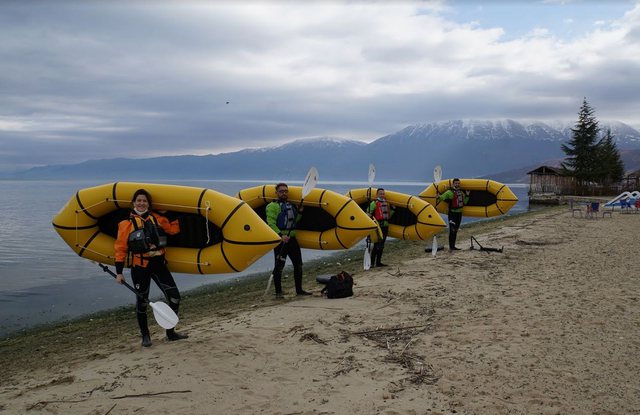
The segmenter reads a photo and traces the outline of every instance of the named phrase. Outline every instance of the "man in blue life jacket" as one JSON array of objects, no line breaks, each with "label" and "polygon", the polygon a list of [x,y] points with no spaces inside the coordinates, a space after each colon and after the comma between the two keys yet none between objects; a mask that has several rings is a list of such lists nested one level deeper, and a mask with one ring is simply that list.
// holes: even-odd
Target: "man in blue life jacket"
[{"label": "man in blue life jacket", "polygon": [[266,206],[266,215],[267,223],[281,238],[280,244],[274,249],[275,263],[274,268],[272,273],[274,282],[276,298],[282,298],[283,294],[281,281],[283,269],[286,263],[287,256],[290,258],[294,268],[294,282],[297,295],[311,295],[311,293],[302,289],[302,278],[303,274],[302,267],[302,259],[301,250],[295,236],[296,225],[300,220],[304,207],[300,206],[298,209],[288,201],[288,185],[284,183],[277,183],[276,189],[278,200],[273,201]]},{"label": "man in blue life jacket", "polygon": [[383,188],[378,188],[376,192],[376,199],[371,202],[367,210],[368,215],[373,218],[375,218],[382,232],[382,239],[375,243],[371,252],[371,267],[383,267],[388,265],[381,263],[382,255],[385,243],[389,230],[389,220],[394,212],[394,207],[387,202],[385,196],[385,192]]},{"label": "man in blue life jacket", "polygon": [[460,188],[460,178],[454,178],[452,182],[453,187],[438,196],[437,201],[447,201],[449,205],[448,215],[449,229],[449,251],[461,250],[455,246],[458,229],[461,224],[463,207],[468,203],[469,197],[469,191],[462,191]]}]

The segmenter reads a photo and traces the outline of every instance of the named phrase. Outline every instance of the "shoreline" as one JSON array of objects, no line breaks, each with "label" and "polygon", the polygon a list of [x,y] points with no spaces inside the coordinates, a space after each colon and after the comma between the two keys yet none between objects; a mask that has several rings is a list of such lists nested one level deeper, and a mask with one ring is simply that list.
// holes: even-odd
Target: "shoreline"
[{"label": "shoreline", "polygon": [[[79,333],[98,335],[101,330],[116,330],[120,336],[130,331],[132,337],[138,336],[138,329],[134,312],[134,303],[133,298],[130,304],[80,316],[64,321],[45,323],[17,331],[0,338],[0,353],[0,365],[6,367],[9,362],[2,357],[16,353],[16,349],[42,351],[48,356],[46,346],[39,344],[39,337],[59,343],[73,342],[71,337]],[[180,312],[180,321],[185,322],[193,318],[201,318],[212,312],[222,316],[228,316],[242,311],[248,307],[253,308],[280,304],[268,302],[274,297],[270,293],[262,297],[270,271],[253,273],[237,279],[211,283],[190,289],[182,293],[182,304]],[[325,257],[314,259],[304,265],[303,283],[305,287],[311,285],[317,293],[320,287],[315,280],[315,275],[332,274],[344,270],[354,275],[364,273],[362,266],[363,249],[352,249],[344,251],[336,251]],[[397,255],[401,252],[402,259],[425,255],[424,249],[428,241],[413,241],[393,240],[386,243],[384,256],[385,260],[391,255]],[[482,233],[502,222],[509,222],[550,208],[539,209],[508,216],[462,224],[458,241],[467,238],[470,231],[477,229]],[[287,286],[291,281],[292,266],[288,263],[283,273],[283,284],[286,293]],[[447,238],[446,231],[438,235],[439,245],[443,244]],[[241,293],[235,300],[225,298],[230,292]],[[156,325],[149,310],[149,326]],[[300,300],[289,296],[286,301]],[[166,301],[160,297],[151,300]],[[224,309],[231,306],[231,312]],[[113,328],[121,323],[123,327]],[[60,339],[55,339],[59,333]]]},{"label": "shoreline", "polygon": [[[54,330],[60,327],[85,322],[89,319],[102,319],[115,313],[127,313],[134,306],[133,299],[131,303],[121,305],[98,311],[85,313],[66,319],[34,324],[30,326],[16,329],[0,335],[0,342],[16,337],[33,334],[36,332]],[[266,288],[266,283],[271,271],[258,271],[253,273],[237,277],[232,274],[226,274],[224,280],[211,282],[181,291],[182,296],[199,296],[201,292],[218,291],[216,287],[222,286],[237,285],[239,290],[245,283],[252,288],[255,279],[263,279]],[[332,263],[346,263],[354,261],[360,264],[362,260],[362,249],[351,249],[328,252],[326,256],[312,259],[304,262],[305,272],[304,278],[306,282],[307,268],[312,272],[323,271],[322,274],[332,272],[325,266]],[[465,230],[478,226],[480,222],[490,223],[529,214],[547,208],[539,206],[531,210],[503,217],[491,218],[462,224],[460,236],[464,236]],[[397,240],[387,241],[385,253],[395,249],[395,244],[427,244],[427,241],[416,242]],[[292,272],[292,267],[289,260],[282,277],[284,282],[288,273]],[[439,235],[440,246],[447,239],[447,230]],[[161,295],[155,295],[150,301],[166,301]],[[362,268],[357,265],[352,272],[362,272]],[[310,278],[309,283],[316,284],[315,278]],[[175,280],[180,284],[179,278]]]},{"label": "shoreline", "polygon": [[[640,215],[614,213],[613,218],[573,218],[566,205],[463,226],[458,239],[462,252],[439,252],[434,258],[424,252],[426,242],[395,241],[386,248],[384,259],[391,266],[362,272],[362,250],[343,253],[352,255],[315,269],[305,267],[305,287],[313,287],[313,297],[291,298],[292,280],[284,282],[289,296],[284,302],[262,297],[267,277],[248,283],[185,296],[178,330],[192,334],[186,341],[164,342],[160,328],[152,328],[153,347],[141,349],[133,311],[110,315],[0,342],[0,355],[7,372],[0,385],[0,414],[37,410],[49,413],[270,413],[285,414],[456,413],[495,414],[636,413],[640,405],[640,342],[637,338],[640,310],[637,276],[627,270],[640,245],[633,230],[640,228]],[[315,274],[337,272],[343,269],[355,275],[354,298],[331,300],[319,297]],[[504,247],[503,253],[468,250],[470,234],[486,247]]]}]

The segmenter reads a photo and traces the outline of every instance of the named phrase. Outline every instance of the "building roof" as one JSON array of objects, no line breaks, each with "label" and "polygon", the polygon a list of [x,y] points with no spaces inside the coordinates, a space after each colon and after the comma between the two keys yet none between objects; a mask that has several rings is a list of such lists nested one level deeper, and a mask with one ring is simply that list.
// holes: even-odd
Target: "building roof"
[{"label": "building roof", "polygon": [[564,175],[563,170],[562,168],[558,167],[548,166],[544,165],[526,173],[529,175],[533,174],[538,175],[556,175],[560,176]]}]

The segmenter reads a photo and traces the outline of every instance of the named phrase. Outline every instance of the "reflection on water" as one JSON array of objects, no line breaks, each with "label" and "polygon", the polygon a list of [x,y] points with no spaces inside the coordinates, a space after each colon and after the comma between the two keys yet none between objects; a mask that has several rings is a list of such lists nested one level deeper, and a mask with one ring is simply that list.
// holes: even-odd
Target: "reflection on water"
[{"label": "reflection on water", "polygon": [[[100,185],[105,183],[92,181],[0,181],[3,218],[0,228],[0,275],[2,279],[0,286],[0,335],[36,324],[71,318],[85,314],[133,303],[134,299],[131,293],[114,282],[112,278],[91,262],[78,257],[59,237],[51,225],[52,218],[79,189]],[[242,273],[218,275],[199,275],[175,274],[179,288],[183,291],[214,282],[238,278],[256,272],[269,271],[273,264],[272,256],[267,254]],[[273,181],[242,181],[194,180],[190,181],[173,181],[169,183],[213,189],[229,195],[235,195],[239,190]],[[430,183],[400,182],[381,182],[374,185],[409,194],[419,194]],[[353,188],[366,187],[366,182],[319,182],[318,186],[344,194]],[[521,200],[509,214],[528,210],[527,186],[513,184],[512,189]],[[303,257],[305,261],[329,255],[331,251],[303,250]],[[302,185],[301,181],[288,181],[294,185]],[[159,291],[152,291],[152,295],[159,295]],[[473,220],[465,218],[463,224]]]}]

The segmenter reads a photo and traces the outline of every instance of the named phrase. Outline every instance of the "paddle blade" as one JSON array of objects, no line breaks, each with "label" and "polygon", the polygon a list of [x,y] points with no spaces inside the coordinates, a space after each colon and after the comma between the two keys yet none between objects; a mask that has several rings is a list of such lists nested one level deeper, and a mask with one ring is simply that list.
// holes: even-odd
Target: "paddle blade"
[{"label": "paddle blade", "polygon": [[273,273],[272,273],[269,278],[268,281],[266,288],[263,294],[263,296],[266,296],[270,289],[273,279]]},{"label": "paddle blade", "polygon": [[311,167],[307,174],[303,185],[302,192],[302,198],[304,199],[315,187],[318,181],[318,172],[315,167]]},{"label": "paddle blade", "polygon": [[442,179],[442,167],[439,165],[437,165],[434,169],[433,175],[434,179],[434,183],[440,182]]},{"label": "paddle blade", "polygon": [[371,267],[371,257],[369,248],[365,248],[364,252],[363,265],[364,270],[369,270]]},{"label": "paddle blade", "polygon": [[375,178],[375,172],[376,174],[375,168],[376,167],[372,164],[369,165],[368,178],[368,186],[371,187]]},{"label": "paddle blade", "polygon": [[434,234],[433,238],[432,247],[432,257],[435,257],[438,249],[438,245],[436,236]]},{"label": "paddle blade", "polygon": [[175,327],[179,321],[178,317],[175,313],[166,303],[162,302],[150,302],[149,304],[152,308],[154,316],[157,322],[162,328],[166,329],[170,329]]}]

